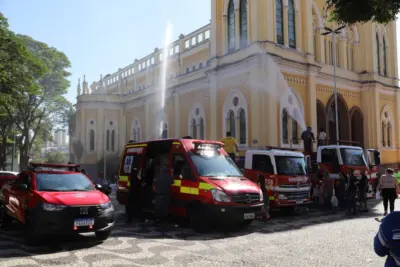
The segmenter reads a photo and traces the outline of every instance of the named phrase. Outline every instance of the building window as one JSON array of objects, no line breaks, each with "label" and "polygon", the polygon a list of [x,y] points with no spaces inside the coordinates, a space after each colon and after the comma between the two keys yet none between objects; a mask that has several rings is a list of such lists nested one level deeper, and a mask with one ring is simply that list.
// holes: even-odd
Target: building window
[{"label": "building window", "polygon": [[386,131],[386,126],[385,122],[382,122],[381,130],[382,132],[381,131],[382,139],[382,146],[384,147],[386,146],[385,137],[386,133],[385,135]]},{"label": "building window", "polygon": [[240,43],[242,48],[247,46],[248,42],[248,19],[247,4],[247,0],[241,0],[240,7]]},{"label": "building window", "polygon": [[383,58],[383,72],[384,76],[387,76],[387,52],[386,41],[386,37],[383,37],[383,56],[382,54]]},{"label": "building window", "polygon": [[115,130],[112,130],[111,133],[111,151],[115,152],[115,145],[116,141],[115,136]]},{"label": "building window", "polygon": [[294,0],[289,0],[288,7],[288,29],[289,43],[289,47],[294,48],[296,48],[296,35],[295,18],[296,14],[295,13]]},{"label": "building window", "polygon": [[106,134],[106,151],[109,151],[110,149],[110,131],[111,130],[107,129]]},{"label": "building window", "polygon": [[376,45],[377,61],[377,72],[380,73],[380,68],[381,70],[380,65],[381,67],[380,60],[381,59],[380,52],[380,45],[378,33],[376,33]]},{"label": "building window", "polygon": [[298,128],[298,124],[296,120],[293,117],[292,120],[292,144],[299,144]]},{"label": "building window", "polygon": [[229,124],[228,122],[229,127],[228,131],[229,131],[232,137],[236,138],[236,128],[235,115],[233,111],[231,110],[229,113],[228,120]]},{"label": "building window", "polygon": [[387,105],[385,105],[381,113],[381,137],[382,147],[391,148],[394,144],[393,140],[392,139],[394,135],[394,131],[393,126],[394,124],[393,113]]},{"label": "building window", "polygon": [[230,0],[228,7],[228,22],[227,20],[228,26],[228,50],[231,51],[235,50],[236,44],[235,45],[236,40],[235,31],[235,16],[234,1],[232,0]]},{"label": "building window", "polygon": [[284,43],[283,21],[283,5],[282,0],[276,0],[276,31],[277,43],[281,45],[285,44]]},{"label": "building window", "polygon": [[91,152],[95,151],[95,131],[92,129],[90,129],[89,134],[89,149]]},{"label": "building window", "polygon": [[288,144],[288,114],[286,110],[287,109],[283,109],[282,114],[282,136],[283,144]]},{"label": "building window", "polygon": [[202,116],[200,119],[200,139],[203,140],[205,139],[205,129],[204,120]]},{"label": "building window", "polygon": [[141,129],[140,124],[138,120],[134,120],[132,123],[131,127],[132,131],[132,134],[131,139],[135,142],[141,141],[140,140],[140,135],[141,137],[140,131]]},{"label": "building window", "polygon": [[245,111],[244,109],[240,109],[239,114],[239,128],[240,136],[239,143],[241,145],[246,144],[247,137],[246,130],[246,116]]},{"label": "building window", "polygon": [[391,129],[392,127],[390,122],[388,122],[387,127],[387,143],[390,148],[391,146]]},{"label": "building window", "polygon": [[196,120],[194,119],[192,119],[192,123],[191,128],[192,126],[192,131],[191,136],[195,139],[197,139],[197,127]]}]

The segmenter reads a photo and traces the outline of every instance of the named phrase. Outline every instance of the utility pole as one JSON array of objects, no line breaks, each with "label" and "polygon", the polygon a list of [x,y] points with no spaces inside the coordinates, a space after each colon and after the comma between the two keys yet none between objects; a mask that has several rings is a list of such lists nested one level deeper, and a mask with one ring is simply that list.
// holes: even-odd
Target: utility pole
[{"label": "utility pole", "polygon": [[336,35],[341,33],[340,31],[346,27],[347,26],[342,26],[338,28],[334,30],[333,30],[327,27],[324,27],[324,28],[326,32],[322,33],[323,36],[332,34],[333,48],[333,68],[334,66],[333,73],[334,93],[335,109],[335,113],[336,133],[336,142],[338,146],[339,144],[339,138],[340,140],[339,133],[338,110],[337,95],[338,94],[337,89],[337,84],[336,69],[337,65],[336,54]]}]

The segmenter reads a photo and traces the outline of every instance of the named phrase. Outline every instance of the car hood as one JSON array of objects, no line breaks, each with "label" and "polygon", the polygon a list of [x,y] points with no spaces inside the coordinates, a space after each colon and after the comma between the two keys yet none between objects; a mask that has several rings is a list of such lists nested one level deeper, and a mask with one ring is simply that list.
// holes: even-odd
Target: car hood
[{"label": "car hood", "polygon": [[207,179],[210,183],[216,185],[229,194],[246,193],[259,193],[259,188],[256,184],[249,180],[243,177],[242,178],[238,177],[228,177],[230,178],[218,179]]},{"label": "car hood", "polygon": [[95,190],[96,191],[82,192],[37,192],[43,199],[47,203],[59,205],[65,205],[69,206],[80,205],[96,205],[108,202],[109,200],[108,196],[99,191]]}]

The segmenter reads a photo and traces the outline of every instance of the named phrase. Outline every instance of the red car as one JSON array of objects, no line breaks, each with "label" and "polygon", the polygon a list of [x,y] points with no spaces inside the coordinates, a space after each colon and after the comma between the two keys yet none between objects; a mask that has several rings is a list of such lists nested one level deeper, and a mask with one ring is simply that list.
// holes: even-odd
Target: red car
[{"label": "red car", "polygon": [[7,171],[0,171],[0,188],[5,184],[11,181],[17,180],[18,174],[17,172]]},{"label": "red car", "polygon": [[88,177],[80,172],[76,172],[78,165],[40,164],[32,164],[26,170],[19,174],[16,182],[4,185],[0,192],[0,226],[7,226],[13,219],[24,225],[25,231],[25,238],[28,243],[35,242],[39,237],[43,236],[63,234],[67,235],[90,232],[94,232],[99,240],[106,240],[110,234],[114,224],[115,218],[115,213],[114,208],[108,196],[101,192],[101,185],[94,185]]}]

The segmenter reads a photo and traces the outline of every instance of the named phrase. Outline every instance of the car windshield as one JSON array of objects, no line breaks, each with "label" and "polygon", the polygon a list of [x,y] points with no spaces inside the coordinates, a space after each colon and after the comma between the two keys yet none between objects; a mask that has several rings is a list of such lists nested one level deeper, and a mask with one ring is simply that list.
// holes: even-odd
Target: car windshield
[{"label": "car windshield", "polygon": [[362,149],[346,148],[340,148],[340,152],[342,157],[343,163],[344,165],[355,166],[367,166],[363,151]]},{"label": "car windshield", "polygon": [[76,173],[37,173],[36,176],[36,185],[38,191],[61,192],[72,191],[91,191],[95,190],[94,186],[88,178],[82,174]]},{"label": "car windshield", "polygon": [[190,157],[197,170],[198,174],[205,177],[212,177],[218,179],[224,179],[228,177],[243,177],[241,172],[231,158],[227,156],[222,155],[218,150],[209,150],[207,151],[189,152]]},{"label": "car windshield", "polygon": [[275,156],[275,160],[277,169],[277,173],[281,175],[306,175],[306,168],[305,161],[303,157],[283,156]]}]

